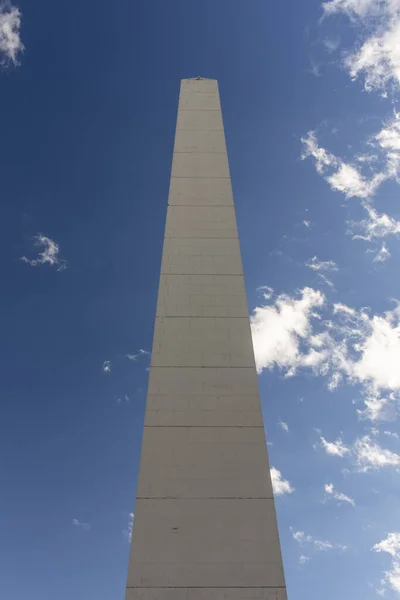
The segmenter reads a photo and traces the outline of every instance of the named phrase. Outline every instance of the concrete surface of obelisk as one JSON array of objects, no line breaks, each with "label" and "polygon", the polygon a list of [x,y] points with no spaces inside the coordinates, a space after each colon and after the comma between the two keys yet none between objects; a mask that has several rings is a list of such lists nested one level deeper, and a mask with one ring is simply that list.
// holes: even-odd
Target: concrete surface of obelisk
[{"label": "concrete surface of obelisk", "polygon": [[126,595],[126,600],[287,600],[285,583],[250,328],[238,235],[217,80],[195,78],[182,80],[180,94],[149,382]]}]

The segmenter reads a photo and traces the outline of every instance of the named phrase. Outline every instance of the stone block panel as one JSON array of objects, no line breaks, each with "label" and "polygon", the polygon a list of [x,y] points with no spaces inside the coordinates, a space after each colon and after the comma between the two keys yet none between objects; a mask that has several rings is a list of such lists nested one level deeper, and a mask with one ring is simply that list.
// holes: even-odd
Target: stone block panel
[{"label": "stone block panel", "polygon": [[181,108],[178,112],[176,130],[201,131],[219,131],[223,132],[224,128],[223,127],[222,115],[220,110],[183,110]]},{"label": "stone block panel", "polygon": [[222,131],[197,131],[177,130],[175,138],[174,152],[179,153],[186,152],[190,153],[194,152],[201,153],[226,153],[226,148],[224,132]]},{"label": "stone block panel", "polygon": [[248,317],[248,311],[243,275],[193,275],[163,274],[160,278],[157,308],[157,316],[232,317]]},{"label": "stone block panel", "polygon": [[143,438],[140,470],[137,493],[137,498],[273,498],[267,455],[263,425],[255,427],[145,427]]},{"label": "stone block panel", "polygon": [[[186,398],[181,396],[179,398],[162,395],[164,396],[154,396],[147,399],[148,406],[156,406],[159,408],[147,408],[145,419],[145,426],[182,426],[219,427],[250,427],[263,425],[261,410],[241,410],[217,409],[214,407],[219,405],[220,398],[213,396],[204,397],[200,396],[194,397],[191,401],[211,407],[208,410],[203,408],[201,410],[189,409],[172,409],[168,407],[178,402],[185,403]],[[257,398],[251,399],[255,403]]]},{"label": "stone block panel", "polygon": [[194,78],[187,78],[181,80],[181,94],[185,91],[192,93],[218,93],[218,81],[215,79],[204,78],[200,79]]},{"label": "stone block panel", "polygon": [[166,237],[193,237],[216,238],[233,238],[238,239],[235,211],[233,206],[222,207],[202,206],[168,206],[165,234]]},{"label": "stone block panel", "polygon": [[233,206],[233,199],[230,178],[178,178],[172,177],[170,182],[169,201],[169,205],[203,205],[218,206],[222,205]]},{"label": "stone block panel", "polygon": [[240,275],[243,273],[240,249],[238,239],[233,239],[169,238],[165,238],[163,252],[161,274],[191,274]]},{"label": "stone block panel", "polygon": [[262,425],[262,416],[257,377],[253,368],[246,369],[190,368],[159,368],[153,367],[150,372],[145,419],[145,425],[226,426],[251,426]]},{"label": "stone block panel", "polygon": [[[211,396],[217,396],[221,404],[215,408],[234,410],[254,410],[260,407],[257,375],[253,368],[246,369],[204,368],[197,367],[189,368],[158,368],[154,367],[150,371],[148,389],[149,396],[158,396],[164,394],[177,399],[174,408],[192,408],[199,411],[202,406],[197,400],[191,400],[193,395],[195,399],[200,395],[204,397]],[[209,409],[208,405],[204,405],[205,410]],[[253,400],[257,395],[258,401]]]},{"label": "stone block panel", "polygon": [[220,101],[218,91],[214,90],[209,91],[209,87],[205,92],[204,87],[195,91],[191,90],[190,88],[184,87],[181,91],[179,99],[179,106],[181,110],[212,110],[216,111],[220,110]]},{"label": "stone block panel", "polygon": [[254,367],[254,355],[248,318],[233,318],[157,317],[155,325],[151,366],[172,367],[196,366],[207,367]]},{"label": "stone block panel", "polygon": [[193,177],[197,178],[202,177],[209,178],[220,177],[224,178],[229,177],[229,169],[227,157],[225,153],[216,154],[198,153],[193,152],[191,153],[175,153],[173,157],[172,172],[172,177],[183,177],[188,178]]},{"label": "stone block panel", "polygon": [[156,587],[202,587],[285,587],[274,504],[272,499],[255,500],[197,499],[167,499],[161,500],[137,499],[128,580],[127,586]]},{"label": "stone block panel", "polygon": [[259,588],[255,587],[243,588],[235,588],[231,587],[223,588],[202,588],[128,588],[126,594],[126,600],[287,600],[286,588]]}]

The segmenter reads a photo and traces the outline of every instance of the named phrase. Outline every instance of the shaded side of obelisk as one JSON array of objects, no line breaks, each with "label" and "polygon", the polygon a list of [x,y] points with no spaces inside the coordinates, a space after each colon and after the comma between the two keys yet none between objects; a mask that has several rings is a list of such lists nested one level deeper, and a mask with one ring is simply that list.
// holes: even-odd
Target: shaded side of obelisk
[{"label": "shaded side of obelisk", "polygon": [[126,600],[286,600],[286,590],[251,336],[239,243],[217,80],[195,78],[182,80],[180,95],[152,355],[126,596]]}]

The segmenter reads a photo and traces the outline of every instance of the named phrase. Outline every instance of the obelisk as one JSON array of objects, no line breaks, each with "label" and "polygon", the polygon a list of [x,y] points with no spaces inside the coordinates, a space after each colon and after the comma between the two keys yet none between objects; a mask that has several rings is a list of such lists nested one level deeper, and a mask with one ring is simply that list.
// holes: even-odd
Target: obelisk
[{"label": "obelisk", "polygon": [[126,595],[126,600],[287,600],[285,583],[250,328],[239,243],[217,81],[203,78],[182,79],[180,94],[149,382]]}]

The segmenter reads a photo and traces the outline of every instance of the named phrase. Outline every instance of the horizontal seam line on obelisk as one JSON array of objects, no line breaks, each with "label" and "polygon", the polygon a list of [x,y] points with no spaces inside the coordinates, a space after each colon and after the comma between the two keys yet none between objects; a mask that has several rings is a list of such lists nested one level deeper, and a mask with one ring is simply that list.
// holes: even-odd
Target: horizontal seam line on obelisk
[{"label": "horizontal seam line on obelisk", "polygon": [[[224,276],[229,277],[237,277],[239,276],[244,277],[243,273],[239,275],[235,274],[227,274]],[[174,275],[178,276],[182,274],[178,273],[171,273],[168,275]],[[203,276],[206,274],[199,274],[193,273],[189,275],[193,275],[197,276],[198,275]],[[241,295],[243,293],[241,292],[239,293],[235,294],[237,295]],[[208,282],[207,285],[209,285]],[[220,274],[219,276],[221,276]]]},{"label": "horizontal seam line on obelisk", "polygon": [[198,590],[207,589],[286,589],[286,586],[277,585],[267,586],[212,586],[170,586],[164,585],[166,586],[126,586],[127,589],[200,589]]},{"label": "horizontal seam line on obelisk", "polygon": [[198,315],[160,315],[156,314],[156,316],[164,318],[170,318],[174,319],[179,318],[203,319],[249,319],[249,316],[220,316],[216,315],[214,316],[206,315],[208,316]]},{"label": "horizontal seam line on obelisk", "polygon": [[202,497],[195,497],[189,496],[185,497],[179,496],[180,497],[170,496],[157,496],[145,497],[137,496],[135,500],[181,500],[185,501],[190,500],[272,500],[276,499],[273,496],[269,497],[242,497],[244,496],[236,497],[230,497],[232,496],[224,497],[220,496]]},{"label": "horizontal seam line on obelisk", "polygon": [[[207,429],[214,427],[218,427],[218,429],[230,429],[235,426],[238,429],[264,429],[264,425],[146,425],[145,423],[144,427],[196,427],[196,429],[203,428],[203,427]],[[154,410],[160,410],[159,408]]]},{"label": "horizontal seam line on obelisk", "polygon": [[168,365],[160,365],[154,364],[149,368],[161,368],[165,369],[170,368],[170,369],[197,368],[202,368],[209,369],[213,368],[218,369],[255,369],[255,365],[250,366],[224,365],[211,365],[207,364],[203,366],[199,366],[195,364],[183,365],[176,364]]},{"label": "horizontal seam line on obelisk", "polygon": [[222,176],[224,177],[218,176],[209,177],[205,176],[181,176],[171,175],[171,179],[182,179],[180,178],[189,179],[224,179],[229,180],[231,179],[230,176]]},{"label": "horizontal seam line on obelisk", "polygon": [[168,206],[190,207],[194,207],[217,208],[234,208],[233,202],[232,204],[217,205],[215,204],[174,204],[168,203]]},{"label": "horizontal seam line on obelisk", "polygon": [[180,105],[177,111],[182,112],[220,112],[220,108],[212,109],[204,109],[198,108],[200,109],[192,108],[193,109],[187,108],[182,108]]},{"label": "horizontal seam line on obelisk", "polygon": [[[165,271],[161,271],[160,275],[214,275],[217,277],[221,277],[222,275],[226,275],[226,273],[166,273]],[[235,275],[236,277],[239,275],[243,275],[243,273],[228,273],[228,275]]]},{"label": "horizontal seam line on obelisk", "polygon": [[204,130],[203,128],[197,129],[178,128],[175,130],[178,131],[197,132],[201,131],[202,132],[224,132],[224,130],[222,129],[218,129]]},{"label": "horizontal seam line on obelisk", "polygon": [[217,155],[215,154],[222,155],[226,155],[226,151],[219,151],[221,152],[213,151],[174,151],[174,154],[191,154],[189,155],[198,154],[210,154]]},{"label": "horizontal seam line on obelisk", "polygon": [[204,236],[169,236],[165,235],[163,239],[186,239],[184,240],[191,239],[225,239],[234,240],[232,239],[238,240],[238,236],[231,237],[211,236],[210,237]]}]

